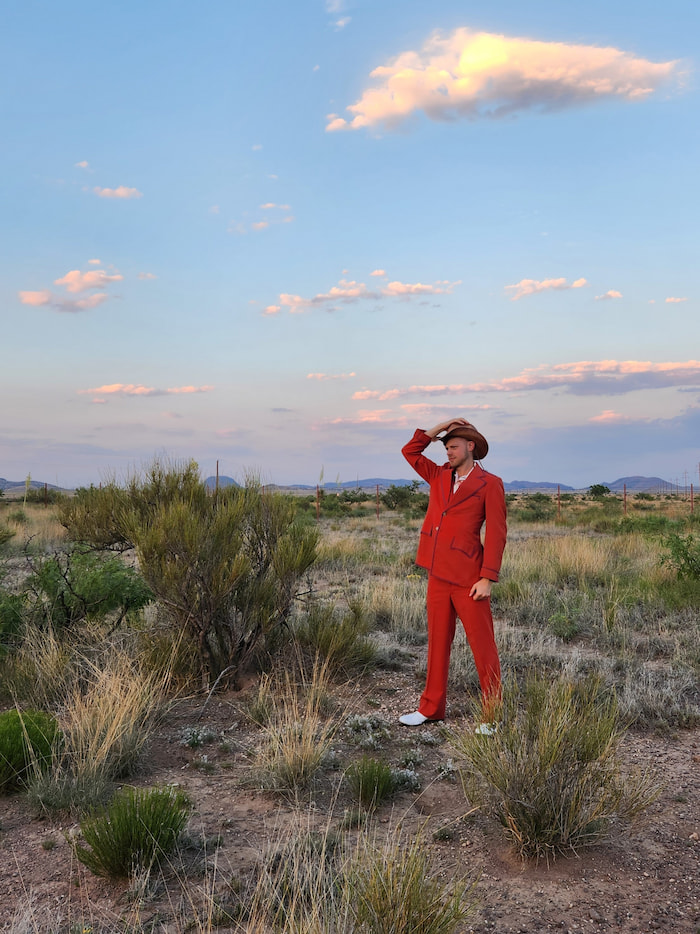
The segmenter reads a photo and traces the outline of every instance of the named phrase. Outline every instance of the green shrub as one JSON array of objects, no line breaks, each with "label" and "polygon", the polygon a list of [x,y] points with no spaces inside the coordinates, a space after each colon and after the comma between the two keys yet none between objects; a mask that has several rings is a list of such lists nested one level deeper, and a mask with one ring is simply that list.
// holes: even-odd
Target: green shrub
[{"label": "green shrub", "polygon": [[66,494],[59,490],[40,487],[35,488],[30,488],[26,493],[24,500],[25,503],[48,505],[53,505],[65,502],[67,499]]},{"label": "green shrub", "polygon": [[345,774],[346,780],[356,800],[367,809],[374,809],[385,800],[393,795],[396,790],[396,781],[391,767],[381,760],[365,755],[361,759],[351,764]]},{"label": "green shrub", "polygon": [[80,823],[83,838],[90,848],[89,850],[78,841],[73,844],[76,858],[96,875],[106,877],[127,877],[140,870],[148,870],[174,850],[187,822],[192,803],[184,792],[173,787],[145,789],[125,787],[116,793],[110,805]]},{"label": "green shrub", "polygon": [[16,509],[9,513],[7,517],[9,521],[13,522],[17,525],[23,525],[27,524],[28,520],[26,512],[22,509]]},{"label": "green shrub", "polygon": [[5,544],[12,539],[16,535],[15,531],[11,530],[4,526],[0,525],[0,547]]},{"label": "green shrub", "polygon": [[27,710],[20,712],[16,708],[0,714],[0,793],[11,791],[27,783],[32,773],[44,771],[50,767],[53,747],[60,735],[56,719],[45,712],[34,710]]},{"label": "green shrub", "polygon": [[130,612],[141,608],[153,600],[153,595],[141,576],[116,556],[105,557],[94,553],[73,552],[54,556],[38,563],[27,583],[40,597],[42,611],[54,626],[60,628],[72,626],[84,619],[100,619],[113,612],[119,612],[119,622]]},{"label": "green shrub", "polygon": [[672,532],[663,539],[663,544],[666,550],[661,559],[662,563],[675,569],[679,579],[700,580],[700,540],[690,533],[686,537]]},{"label": "green shrub", "polygon": [[563,679],[555,681],[543,676],[533,676],[527,681],[521,698],[513,687],[505,693],[503,722],[495,735],[486,737],[468,731],[452,734],[452,744],[468,760],[467,789],[475,802],[490,806],[523,857],[548,858],[558,853],[594,843],[606,835],[615,819],[630,818],[655,798],[656,790],[648,776],[633,777],[622,774],[616,751],[623,731],[618,722],[615,696],[603,690],[601,681],[591,678],[579,685]]},{"label": "green shrub", "polygon": [[23,628],[25,599],[23,595],[12,594],[0,589],[0,660],[16,647],[21,640],[21,633]]},{"label": "green shrub", "polygon": [[413,480],[410,484],[398,486],[393,484],[388,487],[386,491],[380,498],[382,503],[390,510],[404,510],[408,509],[423,510],[427,507],[428,495],[419,491],[422,482],[418,480]]}]

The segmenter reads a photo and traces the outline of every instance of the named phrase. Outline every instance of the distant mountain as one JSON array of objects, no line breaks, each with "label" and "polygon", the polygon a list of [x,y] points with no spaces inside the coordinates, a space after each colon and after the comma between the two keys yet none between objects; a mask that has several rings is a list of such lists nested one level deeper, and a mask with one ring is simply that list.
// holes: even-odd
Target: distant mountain
[{"label": "distant mountain", "polygon": [[613,482],[603,484],[612,491],[621,493],[626,485],[627,490],[631,492],[643,492],[656,493],[674,490],[676,488],[669,482],[657,477],[631,476],[621,478]]},{"label": "distant mountain", "polygon": [[558,488],[564,492],[572,492],[575,488],[567,485],[549,482],[517,481],[504,482],[504,487],[507,492],[530,491],[555,492]]},{"label": "distant mountain", "polygon": [[[218,481],[218,485],[222,488],[230,486],[241,486],[234,479],[227,476],[219,476]],[[209,476],[204,482],[205,486],[210,489],[216,489],[217,478],[214,476]]]},{"label": "distant mountain", "polygon": [[[26,487],[26,480],[16,481],[11,481],[0,477],[0,487],[3,491],[10,490],[19,490],[24,491]],[[33,480],[31,480],[29,484],[29,489],[44,489],[45,485],[48,489],[55,490],[60,490],[65,489],[55,485]]]}]

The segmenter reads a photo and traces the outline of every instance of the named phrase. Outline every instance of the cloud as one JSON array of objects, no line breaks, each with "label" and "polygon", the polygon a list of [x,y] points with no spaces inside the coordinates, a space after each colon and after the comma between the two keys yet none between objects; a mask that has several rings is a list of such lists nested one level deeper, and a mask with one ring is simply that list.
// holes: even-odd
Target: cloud
[{"label": "cloud", "polygon": [[302,313],[316,307],[332,306],[357,302],[363,300],[379,300],[383,298],[399,298],[408,299],[417,295],[451,294],[453,290],[461,281],[439,280],[434,284],[391,282],[384,287],[376,290],[369,289],[365,283],[343,278],[326,292],[319,293],[309,299],[296,294],[280,293],[277,304],[266,306],[265,314],[277,314],[284,306],[292,314]]},{"label": "cloud", "polygon": [[589,418],[589,422],[601,424],[619,424],[632,422],[649,421],[651,419],[644,417],[637,417],[627,416],[608,409],[603,411],[599,415]]},{"label": "cloud", "polygon": [[102,260],[95,258],[88,260],[88,264],[93,265],[101,265],[101,261]]},{"label": "cloud", "polygon": [[665,299],[665,303],[682,303],[688,301],[688,297],[668,297]]},{"label": "cloud", "polygon": [[623,298],[622,293],[616,290],[608,290],[607,292],[599,296],[595,296],[595,300],[598,301]]},{"label": "cloud", "polygon": [[89,165],[88,161],[84,160],[74,164],[75,167],[79,167],[84,169],[88,169]]},{"label": "cloud", "polygon": [[327,12],[332,13],[337,13],[341,12],[344,8],[345,4],[345,0],[326,0],[325,6]]},{"label": "cloud", "polygon": [[24,304],[38,307],[51,304],[52,300],[52,293],[48,290],[41,290],[37,291],[21,291],[18,293],[22,304]]},{"label": "cloud", "polygon": [[158,278],[155,274],[148,272],[140,272],[137,277],[140,280],[154,280]]},{"label": "cloud", "polygon": [[119,186],[116,188],[104,188],[97,186],[92,189],[100,198],[123,199],[134,199],[143,197],[142,192],[135,188],[131,188],[124,186]]},{"label": "cloud", "polygon": [[262,144],[255,144],[251,146],[252,151],[260,151],[264,148]]},{"label": "cloud", "polygon": [[97,293],[79,300],[68,300],[47,290],[38,291],[22,291],[18,293],[22,304],[37,306],[48,306],[59,312],[79,312],[92,309],[106,301],[110,297],[105,293]]},{"label": "cloud", "polygon": [[306,378],[310,380],[324,381],[335,380],[344,380],[356,377],[356,372],[349,372],[351,373],[334,374],[334,375],[322,373],[309,373]]},{"label": "cloud", "polygon": [[587,285],[587,280],[584,278],[579,278],[569,285],[566,278],[559,278],[555,279],[536,280],[532,279],[522,279],[519,283],[505,287],[506,292],[512,291],[511,300],[516,301],[526,296],[552,290],[564,290],[581,288]]},{"label": "cloud", "polygon": [[195,394],[213,391],[215,387],[206,385],[197,387],[193,386],[176,387],[165,389],[160,389],[139,384],[126,384],[116,383],[83,390],[78,390],[78,394],[92,395],[98,398],[92,401],[104,402],[103,396],[122,397],[146,397],[183,394]]},{"label": "cloud", "polygon": [[336,31],[340,31],[346,27],[351,21],[351,17],[347,16],[346,17],[342,17],[335,21],[334,26]]},{"label": "cloud", "polygon": [[346,108],[350,115],[347,120],[330,114],[327,132],[383,125],[391,129],[420,111],[433,120],[500,118],[527,111],[551,112],[607,99],[638,100],[649,96],[675,75],[680,78],[678,61],[655,63],[615,48],[536,40],[481,32],[462,27],[449,34],[434,33],[419,51],[405,51],[387,64],[375,68],[370,75],[378,83],[364,92],[358,101]]},{"label": "cloud", "polygon": [[259,221],[251,223],[251,227],[253,230],[260,231],[266,229],[269,225],[269,221]]},{"label": "cloud", "polygon": [[287,211],[291,210],[290,205],[286,204],[279,204],[272,202],[266,202],[268,203],[261,204],[260,207],[261,210],[265,210],[278,209],[283,211]]},{"label": "cloud", "polygon": [[700,387],[700,361],[670,362],[654,363],[647,361],[605,361],[584,361],[551,365],[547,364],[524,370],[516,376],[493,381],[467,384],[420,385],[382,390],[363,389],[354,393],[352,399],[362,401],[373,399],[383,401],[410,396],[446,396],[465,395],[476,392],[485,393],[525,392],[543,390],[562,390],[575,395],[614,395],[650,389]]},{"label": "cloud", "polygon": [[66,290],[71,293],[76,293],[96,288],[103,288],[114,282],[123,281],[123,277],[121,274],[109,275],[103,271],[90,271],[83,273],[78,270],[71,270],[61,278],[54,280],[54,284],[65,286]]}]

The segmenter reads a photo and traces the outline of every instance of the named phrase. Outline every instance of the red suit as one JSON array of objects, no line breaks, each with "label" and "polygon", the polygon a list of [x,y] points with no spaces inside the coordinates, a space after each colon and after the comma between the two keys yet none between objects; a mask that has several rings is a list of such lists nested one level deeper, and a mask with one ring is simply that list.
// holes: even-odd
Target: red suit
[{"label": "red suit", "polygon": [[[416,563],[429,571],[427,602],[428,626],[428,659],[426,685],[417,710],[430,720],[444,719],[450,655],[457,615],[461,620],[473,655],[480,682],[485,719],[491,719],[493,704],[500,696],[500,664],[494,637],[493,623],[489,599],[475,601],[469,594],[471,588],[481,577],[497,582],[506,540],[506,508],[503,484],[500,478],[487,472],[478,463],[453,495],[453,472],[449,464],[437,465],[421,453],[434,440],[419,428],[401,452],[414,469],[430,486],[429,504],[420,535]],[[485,523],[485,538],[482,546],[481,530]]]}]

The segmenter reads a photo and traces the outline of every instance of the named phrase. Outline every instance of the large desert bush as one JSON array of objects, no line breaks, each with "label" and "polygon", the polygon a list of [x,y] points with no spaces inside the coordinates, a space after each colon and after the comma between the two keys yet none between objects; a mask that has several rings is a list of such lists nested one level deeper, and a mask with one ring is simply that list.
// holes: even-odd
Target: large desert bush
[{"label": "large desert bush", "polygon": [[534,675],[526,681],[521,695],[515,686],[505,692],[503,721],[495,735],[485,737],[468,730],[452,733],[451,742],[467,760],[466,787],[471,800],[492,810],[523,857],[550,858],[561,852],[597,842],[608,833],[616,820],[631,818],[654,798],[657,789],[649,777],[624,774],[617,750],[624,730],[619,723],[614,695],[593,678],[578,684],[563,678],[556,680]]},{"label": "large desert bush", "polygon": [[204,686],[215,684],[225,675],[234,679],[256,654],[272,647],[290,613],[299,580],[316,558],[317,530],[297,521],[293,500],[265,490],[251,478],[245,487],[231,487],[211,493],[201,480],[195,462],[181,464],[156,461],[139,476],[132,477],[123,488],[111,483],[103,488],[81,491],[61,513],[71,536],[100,547],[135,547],[144,580],[170,615],[177,629],[187,631],[197,648]]}]

